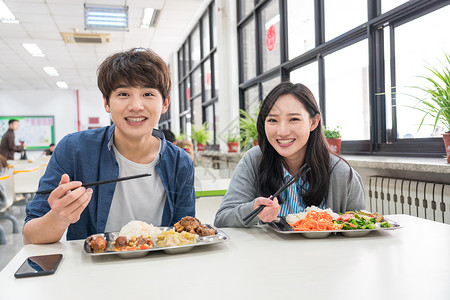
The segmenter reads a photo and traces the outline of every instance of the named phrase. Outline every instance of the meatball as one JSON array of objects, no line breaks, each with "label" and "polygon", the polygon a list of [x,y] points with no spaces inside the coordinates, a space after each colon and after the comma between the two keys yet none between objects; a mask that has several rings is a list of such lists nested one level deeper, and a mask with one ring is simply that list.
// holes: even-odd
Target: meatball
[{"label": "meatball", "polygon": [[124,236],[120,236],[116,238],[115,243],[115,247],[118,248],[124,247],[128,245],[127,244],[128,242],[126,237]]}]

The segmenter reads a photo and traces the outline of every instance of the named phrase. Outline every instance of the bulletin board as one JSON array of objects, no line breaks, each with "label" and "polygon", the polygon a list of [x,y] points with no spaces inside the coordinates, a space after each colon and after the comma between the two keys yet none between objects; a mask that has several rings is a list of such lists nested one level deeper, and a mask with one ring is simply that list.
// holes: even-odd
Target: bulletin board
[{"label": "bulletin board", "polygon": [[15,133],[15,139],[16,145],[20,145],[20,141],[24,141],[27,146],[27,150],[43,150],[48,148],[51,143],[54,143],[54,116],[0,116],[0,140],[4,133],[8,130],[9,126],[8,122],[11,119],[17,119],[20,123],[20,127]]}]

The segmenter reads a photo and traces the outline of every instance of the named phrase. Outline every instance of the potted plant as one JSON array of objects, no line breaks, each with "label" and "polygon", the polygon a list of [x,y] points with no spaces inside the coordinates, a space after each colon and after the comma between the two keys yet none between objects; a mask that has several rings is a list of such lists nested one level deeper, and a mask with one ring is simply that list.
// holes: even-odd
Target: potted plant
[{"label": "potted plant", "polygon": [[204,151],[206,146],[206,142],[208,141],[210,134],[210,133],[207,129],[207,123],[205,122],[199,127],[198,127],[193,124],[192,123],[191,128],[192,136],[191,134],[192,139],[196,142],[197,150],[198,151]]},{"label": "potted plant", "polygon": [[240,139],[238,135],[230,133],[228,133],[227,138],[228,152],[238,152],[239,148],[239,141]]},{"label": "potted plant", "polygon": [[447,162],[450,163],[450,84],[450,55],[446,53],[445,55],[446,63],[444,63],[441,71],[436,68],[426,67],[432,73],[428,76],[421,76],[419,77],[425,79],[430,85],[429,87],[420,87],[416,86],[412,87],[415,88],[426,93],[426,95],[422,98],[415,96],[411,96],[419,100],[418,104],[420,103],[425,104],[421,107],[412,107],[423,112],[424,115],[418,128],[419,130],[423,124],[426,118],[434,118],[433,125],[433,129],[434,131],[439,123],[440,123],[444,126],[446,131],[443,136],[447,157]]},{"label": "potted plant", "polygon": [[324,125],[324,131],[326,139],[330,148],[334,153],[339,154],[340,154],[341,142],[341,138],[340,129],[342,129],[338,126],[334,129],[333,130],[327,129]]},{"label": "potted plant", "polygon": [[250,146],[258,145],[258,134],[256,124],[256,120],[247,112],[241,109],[240,108],[240,113],[242,116],[239,120],[239,124],[241,132],[241,143],[244,149],[248,149],[252,147]]}]

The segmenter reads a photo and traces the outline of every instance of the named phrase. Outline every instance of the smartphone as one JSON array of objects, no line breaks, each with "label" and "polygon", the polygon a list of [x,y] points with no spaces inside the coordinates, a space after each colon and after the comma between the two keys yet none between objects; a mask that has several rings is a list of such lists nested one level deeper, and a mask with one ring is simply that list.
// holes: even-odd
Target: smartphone
[{"label": "smartphone", "polygon": [[55,273],[56,270],[62,259],[63,255],[61,254],[53,254],[49,255],[32,256],[27,258],[24,262],[19,268],[14,275],[17,278],[29,277],[38,276],[49,275]]}]

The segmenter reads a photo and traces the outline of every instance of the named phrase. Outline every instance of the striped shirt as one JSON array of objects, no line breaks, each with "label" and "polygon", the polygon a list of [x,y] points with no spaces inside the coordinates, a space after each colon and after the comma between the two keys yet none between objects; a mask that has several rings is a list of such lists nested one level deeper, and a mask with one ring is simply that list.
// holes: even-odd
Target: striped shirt
[{"label": "striped shirt", "polygon": [[[302,175],[298,181],[288,187],[279,197],[283,203],[281,205],[279,216],[286,216],[289,214],[293,214],[305,211],[307,207],[305,203],[303,202],[302,195],[305,194],[309,186],[308,181]],[[292,177],[290,173],[283,167],[283,184],[289,181]],[[326,208],[325,203],[327,201],[322,201],[318,208],[324,209]]]}]

